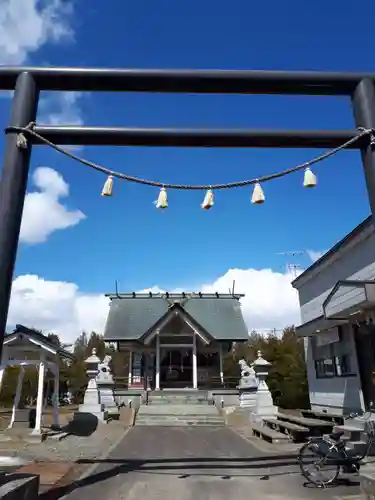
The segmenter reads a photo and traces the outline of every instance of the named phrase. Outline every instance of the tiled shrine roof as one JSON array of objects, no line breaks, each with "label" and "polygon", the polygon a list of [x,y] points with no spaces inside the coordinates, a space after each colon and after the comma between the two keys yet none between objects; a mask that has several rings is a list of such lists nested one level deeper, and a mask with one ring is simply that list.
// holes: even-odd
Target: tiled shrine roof
[{"label": "tiled shrine roof", "polygon": [[248,340],[248,330],[244,321],[239,300],[242,295],[190,293],[172,294],[165,293],[155,294],[108,294],[111,300],[109,313],[104,335],[106,341],[131,340],[139,340],[158,326],[172,309],[180,310],[202,330],[214,339],[222,341],[243,341]]}]

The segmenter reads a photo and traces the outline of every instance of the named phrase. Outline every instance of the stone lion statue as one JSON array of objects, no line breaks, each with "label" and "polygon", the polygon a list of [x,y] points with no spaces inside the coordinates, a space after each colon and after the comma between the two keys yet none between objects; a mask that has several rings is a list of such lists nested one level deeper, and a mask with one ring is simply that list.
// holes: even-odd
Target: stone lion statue
[{"label": "stone lion statue", "polygon": [[109,355],[106,355],[103,360],[102,363],[104,365],[108,367],[109,370],[109,365],[112,359],[113,358]]},{"label": "stone lion statue", "polygon": [[241,388],[248,387],[256,387],[258,386],[258,382],[256,376],[255,370],[247,364],[247,362],[243,359],[239,360],[239,365],[241,369],[241,378],[239,387]]},{"label": "stone lion statue", "polygon": [[244,359],[241,359],[239,362],[240,367],[241,371],[241,378],[250,376],[255,375],[255,374],[254,370],[250,367]]},{"label": "stone lion statue", "polygon": [[110,366],[109,366],[112,359],[111,355],[106,355],[102,361],[98,365],[98,374],[96,378],[97,382],[108,382],[112,383],[113,379]]}]

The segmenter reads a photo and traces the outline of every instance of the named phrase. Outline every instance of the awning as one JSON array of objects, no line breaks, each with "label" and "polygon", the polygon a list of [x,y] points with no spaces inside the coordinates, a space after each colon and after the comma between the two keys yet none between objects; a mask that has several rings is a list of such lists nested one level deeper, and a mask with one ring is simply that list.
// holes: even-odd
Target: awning
[{"label": "awning", "polygon": [[375,280],[341,280],[343,281],[338,281],[323,303],[323,308],[324,318],[327,320],[347,320],[356,315],[362,313],[365,309],[375,308]]},{"label": "awning", "polygon": [[319,334],[328,330],[332,329],[332,327],[347,323],[347,320],[337,320],[333,321],[325,318],[323,315],[309,322],[303,324],[297,327],[296,328],[296,334],[300,337],[308,337]]}]

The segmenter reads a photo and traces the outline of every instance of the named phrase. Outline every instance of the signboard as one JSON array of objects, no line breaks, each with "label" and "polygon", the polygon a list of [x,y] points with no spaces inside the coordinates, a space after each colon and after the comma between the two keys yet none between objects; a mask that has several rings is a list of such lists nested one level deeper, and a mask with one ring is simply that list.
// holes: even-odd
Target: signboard
[{"label": "signboard", "polygon": [[337,327],[330,329],[320,333],[316,335],[316,346],[318,347],[334,343],[341,341],[340,340],[339,332]]}]

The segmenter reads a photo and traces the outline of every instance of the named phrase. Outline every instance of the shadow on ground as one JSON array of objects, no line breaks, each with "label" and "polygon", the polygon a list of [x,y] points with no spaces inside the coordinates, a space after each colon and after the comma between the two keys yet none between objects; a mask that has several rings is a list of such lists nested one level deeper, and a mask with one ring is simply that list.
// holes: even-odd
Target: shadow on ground
[{"label": "shadow on ground", "polygon": [[89,437],[97,430],[99,422],[96,416],[88,413],[82,413],[80,414],[75,414],[73,419],[66,425],[61,428],[62,431],[74,436],[81,437]]},{"label": "shadow on ground", "polygon": [[[272,477],[290,475],[300,475],[299,469],[289,470],[276,470],[282,467],[296,466],[296,457],[289,454],[244,458],[213,458],[209,457],[195,458],[185,458],[131,459],[125,460],[115,459],[93,460],[78,460],[76,464],[99,465],[98,471],[74,482],[65,486],[56,487],[40,495],[42,500],[57,500],[78,489],[104,481],[121,474],[127,474],[133,472],[151,474],[164,474],[175,475],[179,479],[183,480],[197,475],[214,476],[227,480],[237,477],[249,477],[248,471],[260,471],[256,473],[251,473],[251,477],[261,480],[268,480]],[[347,480],[337,482],[337,486],[358,486],[358,482]],[[268,469],[276,469],[271,474]],[[305,486],[311,486],[305,482]]]}]

